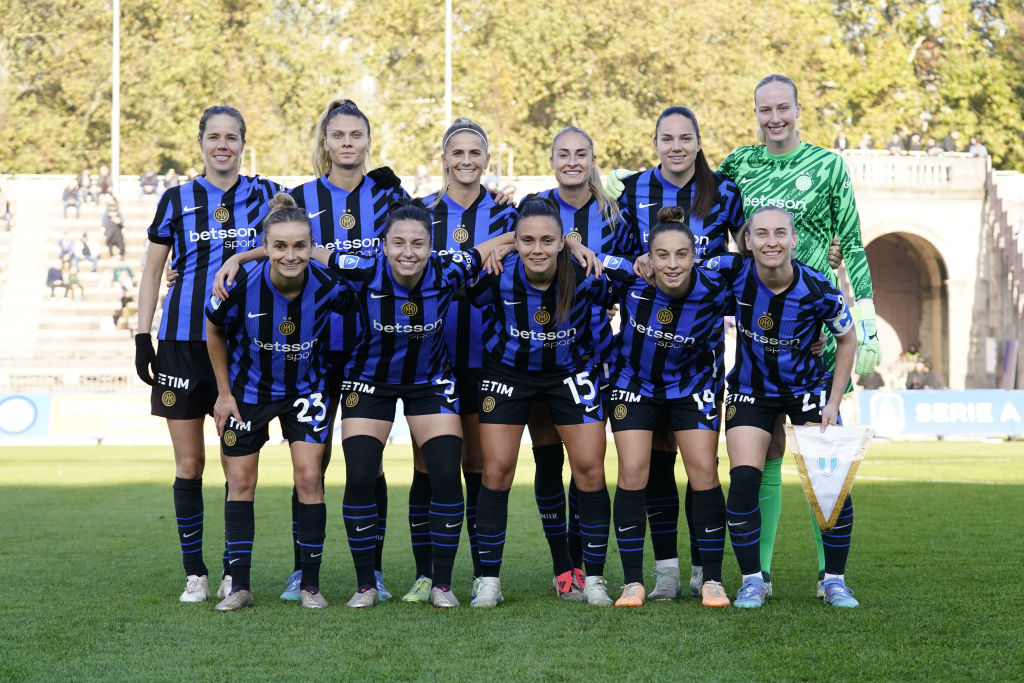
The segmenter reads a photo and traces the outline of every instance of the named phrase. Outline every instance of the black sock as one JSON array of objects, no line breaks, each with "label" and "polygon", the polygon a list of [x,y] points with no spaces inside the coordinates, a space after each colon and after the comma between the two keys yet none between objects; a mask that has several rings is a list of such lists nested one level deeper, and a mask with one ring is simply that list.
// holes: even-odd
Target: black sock
[{"label": "black sock", "polygon": [[552,558],[553,570],[556,576],[573,568],[569,551],[566,527],[566,501],[565,490],[562,480],[562,469],[564,457],[561,443],[542,446],[534,446],[533,451],[536,467],[534,483],[535,497],[543,528]]},{"label": "black sock", "polygon": [[[231,576],[232,572],[229,562],[229,556],[227,542],[227,537],[226,526],[225,528],[225,543],[222,555],[222,568],[223,566],[222,575],[224,577]],[[229,485],[225,480],[224,487],[225,492],[224,499],[225,503],[228,501]]]},{"label": "black sock", "polygon": [[374,574],[374,558],[376,547],[377,505],[374,499],[375,482],[381,463],[384,445],[374,437],[362,435],[346,438],[341,442],[346,464],[346,483],[343,501],[343,516],[355,568],[358,589],[362,589],[376,586]]},{"label": "black sock", "polygon": [[480,558],[477,525],[477,510],[478,498],[482,485],[482,473],[464,472],[465,488],[466,524],[470,546],[474,577],[482,575],[482,566]]},{"label": "black sock", "polygon": [[726,532],[726,519],[725,502],[721,485],[709,490],[693,492],[693,516],[696,527],[695,531],[700,556],[699,563],[703,568],[704,580],[721,582],[721,573]]},{"label": "black sock", "polygon": [[745,575],[760,572],[760,532],[761,522],[758,498],[762,474],[757,468],[750,466],[739,466],[730,469],[730,486],[726,508],[726,515],[731,541],[741,573]]},{"label": "black sock", "polygon": [[377,521],[377,533],[375,545],[375,571],[382,571],[382,551],[386,532],[386,528],[388,509],[388,490],[385,476],[382,472],[377,478],[375,484],[375,499],[377,507],[378,520]]},{"label": "black sock", "polygon": [[292,527],[293,553],[293,571],[301,570],[301,546],[299,542],[299,500],[296,488],[293,486],[291,499]]},{"label": "black sock", "polygon": [[459,544],[464,518],[464,502],[460,472],[461,468],[462,438],[452,435],[443,435],[431,439],[420,446],[430,479],[432,492],[429,511],[429,521],[433,558],[433,585],[441,588],[450,587],[452,571]]},{"label": "black sock", "polygon": [[208,570],[203,560],[203,552],[204,504],[202,496],[202,479],[189,480],[176,477],[172,487],[177,529],[183,564],[186,576],[193,575],[208,576]]},{"label": "black sock", "polygon": [[414,469],[413,478],[409,491],[409,510],[408,515],[412,548],[416,569],[416,578],[423,576],[430,578],[432,574],[432,550],[429,521],[429,504],[431,496],[430,478],[428,474]]},{"label": "black sock", "polygon": [[509,491],[495,491],[481,485],[477,502],[477,535],[480,548],[480,576],[499,577],[507,526],[507,519]]},{"label": "black sock", "polygon": [[611,505],[606,486],[602,486],[598,491],[579,491],[580,511],[580,523],[583,546],[583,559],[587,576],[603,575],[607,549],[611,511]]},{"label": "black sock", "polygon": [[301,589],[315,592],[319,591],[319,574],[324,546],[326,522],[326,503],[310,504],[298,503],[298,533],[301,550],[301,567],[302,572]]},{"label": "black sock", "polygon": [[672,559],[678,557],[678,540],[679,500],[674,468],[676,457],[675,451],[652,450],[651,455],[649,479],[646,489],[646,509],[649,521],[653,553],[656,560]]},{"label": "black sock", "polygon": [[254,519],[254,506],[252,501],[226,501],[225,506],[225,525],[232,579],[232,593],[243,589],[250,590],[250,576],[251,560],[255,526]]},{"label": "black sock", "polygon": [[825,573],[840,575],[844,574],[852,537],[854,512],[853,510],[852,497],[848,495],[835,525],[830,532],[821,531],[825,562]]},{"label": "black sock", "polygon": [[582,537],[579,524],[579,508],[578,489],[576,486],[574,478],[570,477],[568,489],[568,543],[570,556],[572,561],[573,567],[582,569],[583,564],[582,553]]},{"label": "black sock", "polygon": [[694,507],[693,494],[693,490],[688,480],[684,496],[684,511],[688,529],[691,566],[702,566],[702,557],[699,548],[699,542],[695,531],[696,525],[693,511]]},{"label": "black sock", "polygon": [[643,565],[644,543],[646,532],[646,518],[644,506],[645,490],[628,490],[616,487],[614,498],[614,518],[617,544],[624,572],[624,583],[643,582]]}]

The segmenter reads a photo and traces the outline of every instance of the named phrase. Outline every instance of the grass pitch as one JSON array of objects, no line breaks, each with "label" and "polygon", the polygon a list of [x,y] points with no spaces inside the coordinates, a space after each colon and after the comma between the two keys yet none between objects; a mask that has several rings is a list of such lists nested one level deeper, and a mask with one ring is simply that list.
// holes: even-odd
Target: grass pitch
[{"label": "grass pitch", "polygon": [[[354,589],[354,576],[340,514],[344,470],[337,462],[328,473],[328,537],[321,586],[332,607],[324,611],[305,610],[277,599],[291,567],[289,506],[290,467],[286,449],[277,445],[264,451],[256,509],[257,527],[252,580],[257,606],[238,613],[216,614],[212,604],[186,605],[176,602],[183,585],[171,501],[172,466],[170,448],[0,448],[0,572],[4,587],[0,603],[0,680],[109,679],[580,680],[665,679],[770,680],[1020,680],[1024,669],[1024,632],[1020,596],[1024,443],[961,443],[873,444],[854,487],[855,533],[847,577],[863,606],[855,610],[829,609],[813,596],[817,568],[808,514],[790,458],[784,468],[784,504],[773,569],[775,594],[763,610],[708,610],[691,598],[628,610],[559,602],[552,594],[550,564],[532,495],[532,458],[525,448],[510,502],[510,521],[503,573],[504,605],[482,612],[468,607],[471,567],[465,539],[456,564],[455,590],[464,607],[444,612],[397,601],[415,577],[405,516],[411,465],[409,448],[390,445],[384,456],[390,491],[390,521],[385,553],[385,579],[396,599],[371,610],[354,612],[343,605]],[[206,559],[213,572],[218,564],[223,494],[219,463],[210,461],[206,478]],[[606,575],[616,596],[622,576],[613,540]],[[731,595],[739,588],[735,560],[727,547],[724,582]],[[609,447],[609,491],[614,492],[614,449]],[[681,563],[687,566],[684,530]]]}]

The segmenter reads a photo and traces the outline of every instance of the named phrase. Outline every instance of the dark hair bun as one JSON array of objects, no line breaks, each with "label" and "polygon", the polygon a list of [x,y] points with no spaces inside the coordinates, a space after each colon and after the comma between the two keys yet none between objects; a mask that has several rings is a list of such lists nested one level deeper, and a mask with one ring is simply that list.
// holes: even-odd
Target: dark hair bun
[{"label": "dark hair bun", "polygon": [[686,220],[686,214],[682,207],[676,206],[670,206],[659,209],[657,216],[657,222],[672,222],[685,224]]}]

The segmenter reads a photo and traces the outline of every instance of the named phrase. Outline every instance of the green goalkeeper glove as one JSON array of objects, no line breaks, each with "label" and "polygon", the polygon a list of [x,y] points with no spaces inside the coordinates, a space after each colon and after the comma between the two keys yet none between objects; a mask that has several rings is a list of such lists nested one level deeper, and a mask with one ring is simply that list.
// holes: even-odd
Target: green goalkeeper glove
[{"label": "green goalkeeper glove", "polygon": [[624,189],[624,184],[622,181],[626,178],[638,172],[625,169],[616,169],[607,176],[605,189],[611,198],[617,200],[621,195]]},{"label": "green goalkeeper glove", "polygon": [[875,308],[872,302],[864,302],[856,305],[851,312],[854,320],[858,344],[857,357],[855,371],[858,375],[869,375],[873,373],[881,361],[881,351],[877,333]]}]

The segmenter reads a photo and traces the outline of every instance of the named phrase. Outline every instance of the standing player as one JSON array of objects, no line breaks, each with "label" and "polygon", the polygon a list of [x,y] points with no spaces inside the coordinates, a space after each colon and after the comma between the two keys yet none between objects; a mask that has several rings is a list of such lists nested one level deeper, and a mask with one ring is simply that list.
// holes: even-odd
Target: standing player
[{"label": "standing player", "polygon": [[319,571],[324,547],[326,515],[322,483],[322,458],[329,422],[325,401],[326,385],[324,351],[330,311],[342,311],[349,301],[348,294],[325,267],[309,262],[313,236],[307,216],[287,194],[281,193],[271,201],[271,212],[263,222],[266,259],[249,264],[241,271],[226,299],[212,298],[206,310],[207,345],[219,392],[213,412],[221,438],[222,460],[229,491],[225,506],[225,530],[232,581],[231,591],[215,608],[220,611],[234,611],[254,604],[249,580],[255,527],[253,502],[258,472],[259,451],[268,439],[268,423],[276,417],[290,446],[298,504],[298,541],[301,551],[300,605],[307,608],[325,608],[329,605],[319,591]]},{"label": "standing player", "polygon": [[[534,401],[545,400],[566,449],[579,494],[584,563],[587,571],[583,588],[583,600],[596,605],[611,605],[603,573],[607,545],[610,505],[604,478],[605,430],[596,372],[589,356],[592,349],[590,322],[593,304],[610,305],[612,297],[605,281],[586,279],[584,269],[570,260],[557,205],[546,199],[531,198],[521,203],[515,231],[516,252],[504,259],[501,275],[485,275],[469,292],[475,306],[486,306],[490,315],[484,335],[484,364],[480,384],[480,428],[484,459],[483,479],[478,501],[477,522],[482,577],[472,604],[477,607],[494,607],[502,601],[500,574],[507,523],[507,504],[522,434]],[[572,583],[572,566],[566,543],[561,552],[555,554],[555,575]]]},{"label": "standing player", "polygon": [[[621,214],[615,201],[608,196],[600,180],[592,138],[579,127],[570,126],[561,130],[552,141],[550,163],[559,187],[539,192],[536,196],[549,199],[557,205],[562,223],[567,229],[566,238],[584,245],[596,253],[611,253],[621,220]],[[528,423],[536,466],[534,484],[535,496],[543,527],[556,565],[564,564],[555,558],[564,546],[567,529],[565,489],[562,476],[564,457],[562,445],[546,406],[539,401],[534,406]],[[583,587],[582,554],[578,510],[578,494],[574,480],[570,478],[569,493],[568,545],[573,568],[573,581],[564,581],[560,586],[557,574],[553,582],[556,594],[564,599],[581,600]],[[600,374],[602,401],[607,398],[610,352],[613,333],[608,310],[599,305],[593,308],[590,324],[595,346],[590,354]]]},{"label": "standing player", "polygon": [[[238,175],[247,131],[241,114],[232,107],[220,105],[207,108],[199,121],[198,143],[206,166],[203,174],[182,185],[167,190],[161,197],[153,223],[148,230],[149,245],[138,297],[139,334],[135,336],[137,372],[141,379],[152,386],[152,413],[166,418],[175,456],[174,506],[187,586],[179,599],[184,602],[201,602],[208,598],[208,572],[202,553],[204,521],[202,479],[205,463],[203,436],[204,415],[211,414],[216,396],[215,380],[205,345],[206,331],[203,311],[210,294],[213,277],[219,266],[234,254],[259,245],[260,225],[276,186],[266,180]],[[169,255],[181,279],[164,298],[159,335],[159,351],[154,351],[150,333],[157,302],[162,271]],[[225,578],[218,594],[222,596],[231,585],[225,556]]]},{"label": "standing player", "polygon": [[667,416],[682,457],[693,495],[693,514],[703,576],[702,597],[705,606],[722,607],[730,604],[720,581],[725,535],[725,503],[717,473],[722,317],[730,310],[728,290],[721,276],[695,267],[696,240],[681,206],[661,208],[657,223],[650,231],[647,247],[655,284],[651,285],[628,270],[605,269],[607,276],[616,282],[622,316],[621,332],[616,338],[609,407],[619,463],[614,509],[617,542],[623,566],[625,586],[616,606],[641,607],[645,600],[642,573],[646,520],[644,501],[651,460],[651,443],[659,416]]},{"label": "standing player", "polygon": [[[729,234],[738,231],[743,221],[738,189],[730,179],[711,171],[702,147],[698,121],[692,110],[682,106],[670,106],[657,118],[653,142],[660,163],[656,168],[627,177],[615,192],[625,220],[624,230],[619,234],[617,251],[638,257],[638,264],[646,264],[649,232],[656,223],[660,208],[678,206],[685,211],[687,225],[695,236],[694,257],[698,263],[727,251]],[[650,473],[646,493],[646,504],[656,565],[657,583],[649,597],[656,600],[677,598],[681,593],[677,536],[679,500],[674,472],[675,440],[664,415],[655,430],[650,459]],[[700,596],[703,571],[692,511],[692,487],[688,482],[685,497],[692,571],[688,589],[693,596]],[[716,397],[721,401],[724,384],[724,341],[718,356],[720,366],[717,373]],[[616,180],[614,174],[608,178],[611,186]]]},{"label": "standing player", "polygon": [[401,397],[413,438],[419,444],[431,484],[427,515],[432,549],[430,603],[441,609],[460,605],[451,589],[451,575],[465,513],[459,470],[462,448],[462,432],[458,416],[459,400],[444,337],[446,313],[456,292],[471,278],[476,276],[497,240],[491,240],[468,252],[431,253],[430,215],[420,202],[399,201],[390,213],[381,237],[382,250],[367,258],[332,253],[329,262],[334,272],[348,283],[367,323],[343,370],[343,448],[346,464],[344,519],[357,576],[358,590],[347,605],[358,609],[372,606],[379,601],[373,567],[377,517],[372,484],[379,470],[385,443],[393,424],[396,401]]},{"label": "standing player", "polygon": [[[755,88],[754,95],[759,137],[764,145],[740,147],[728,156],[718,170],[738,183],[742,191],[744,212],[748,217],[759,207],[772,206],[786,209],[792,216],[799,239],[794,252],[794,258],[826,276],[835,287],[839,282],[829,263],[829,249],[835,238],[839,241],[857,304],[852,310],[858,341],[856,373],[870,375],[880,362],[870,270],[865,256],[856,204],[847,168],[841,157],[829,150],[801,141],[797,125],[801,110],[795,83],[786,76],[772,74],[762,79]],[[764,572],[770,572],[773,546],[781,510],[781,459],[785,449],[784,418],[780,417],[775,427],[759,497],[762,504],[761,564]],[[819,529],[812,516],[812,527],[818,547],[819,575],[817,594],[822,598],[825,567],[825,555]],[[835,345],[830,338],[825,350],[826,368],[834,366]],[[768,575],[769,595],[772,580]]]},{"label": "standing player", "polygon": [[[788,415],[794,425],[820,423],[822,431],[839,420],[839,405],[854,365],[857,345],[853,319],[841,293],[819,272],[791,258],[798,241],[791,215],[780,207],[762,207],[754,211],[746,225],[742,239],[754,258],[727,255],[710,259],[705,266],[722,274],[730,284],[737,326],[736,362],[728,378],[729,391],[726,413],[726,434],[731,480],[727,506],[727,524],[744,582],[734,601],[737,607],[761,607],[769,593],[761,568],[759,547],[762,524],[759,494],[766,455],[776,423]],[[858,604],[845,584],[844,572],[852,533],[853,509],[850,497],[841,503],[840,525],[824,535],[825,543],[825,603],[841,607],[854,607]],[[835,370],[831,375],[824,362],[810,350],[823,324],[836,336]]]},{"label": "standing player", "polygon": [[[488,138],[482,127],[468,119],[459,117],[446,130],[442,140],[442,190],[422,200],[432,213],[432,244],[441,255],[469,248],[493,237],[510,231],[516,214],[513,206],[497,204],[481,183],[482,174],[489,164]],[[479,433],[479,404],[477,392],[481,362],[481,337],[484,313],[462,301],[455,301],[448,309],[445,324],[445,338],[460,398],[459,407],[464,438],[462,465],[466,489],[466,521],[474,569],[474,587],[481,574],[476,533],[476,507],[483,467]],[[409,521],[417,578],[402,601],[423,602],[429,600],[432,585],[428,513],[431,496],[429,478],[418,455],[409,496]]]}]

